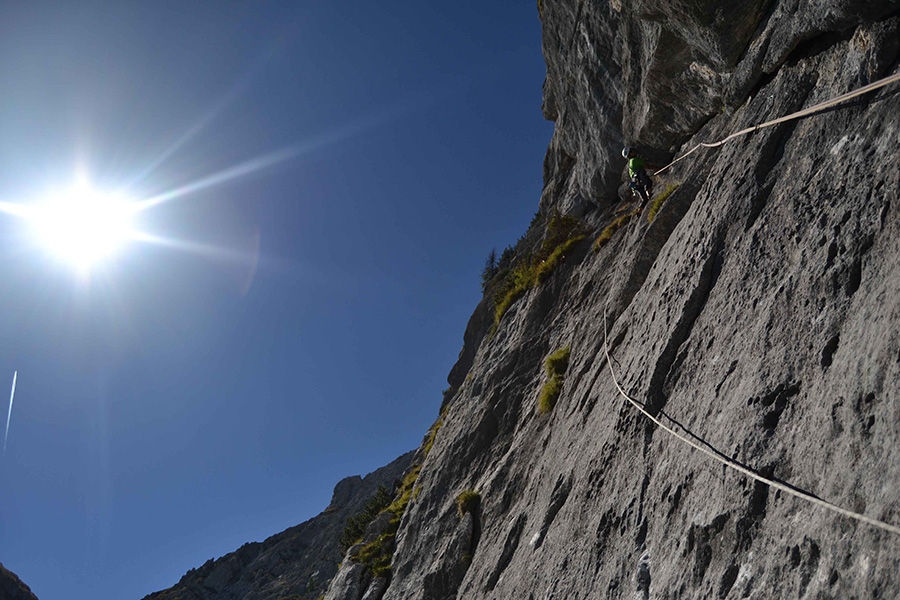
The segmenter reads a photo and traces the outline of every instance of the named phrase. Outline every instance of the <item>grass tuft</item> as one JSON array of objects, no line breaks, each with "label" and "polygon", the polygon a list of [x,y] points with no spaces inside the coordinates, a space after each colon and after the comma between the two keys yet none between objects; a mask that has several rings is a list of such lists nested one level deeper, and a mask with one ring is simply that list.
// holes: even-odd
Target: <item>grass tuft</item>
[{"label": "grass tuft", "polygon": [[437,434],[443,424],[444,418],[444,413],[443,411],[427,432],[423,444],[423,454],[427,457],[433,446]]},{"label": "grass tuft", "polygon": [[549,412],[554,408],[562,389],[562,377],[553,374],[547,381],[542,388],[538,403],[538,410],[539,414],[545,414]]},{"label": "grass tuft", "polygon": [[579,234],[569,238],[555,248],[545,260],[538,264],[535,270],[535,276],[538,285],[544,283],[557,266],[576,245],[585,239],[585,235]]},{"label": "grass tuft", "polygon": [[594,242],[593,249],[596,252],[609,242],[614,234],[631,220],[635,216],[639,214],[640,208],[626,213],[613,220],[599,235]]},{"label": "grass tuft", "polygon": [[545,414],[551,411],[555,406],[561,392],[565,373],[568,367],[570,355],[570,347],[566,346],[557,350],[546,359],[545,364],[545,371],[548,378],[541,390],[538,402],[538,408],[539,414]]},{"label": "grass tuft", "polygon": [[663,204],[674,191],[678,189],[679,184],[669,184],[661,193],[654,198],[648,210],[647,218],[648,222],[652,223]]},{"label": "grass tuft", "polygon": [[548,223],[544,241],[536,253],[521,258],[516,266],[500,272],[494,278],[499,281],[494,289],[494,303],[495,307],[494,326],[496,328],[509,308],[520,298],[531,289],[545,282],[556,268],[564,261],[567,256],[585,237],[582,231],[582,225],[577,219],[554,213]]},{"label": "grass tuft", "polygon": [[474,513],[477,511],[480,501],[480,495],[476,490],[467,489],[459,494],[456,499],[456,503],[460,517],[463,517],[467,513]]},{"label": "grass tuft", "polygon": [[391,562],[396,531],[383,533],[377,539],[362,547],[355,557],[355,561],[366,565],[371,573],[375,577],[386,577],[390,575],[391,569]]},{"label": "grass tuft", "polygon": [[553,373],[562,374],[567,370],[570,356],[570,347],[566,346],[557,350],[546,359],[545,364],[545,368],[548,375]]}]

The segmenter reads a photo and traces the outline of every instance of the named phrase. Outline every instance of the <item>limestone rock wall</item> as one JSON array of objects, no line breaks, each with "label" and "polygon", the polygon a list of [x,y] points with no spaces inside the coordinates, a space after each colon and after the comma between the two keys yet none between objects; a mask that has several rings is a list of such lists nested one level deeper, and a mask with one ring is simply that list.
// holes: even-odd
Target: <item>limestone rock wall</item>
[{"label": "limestone rock wall", "polygon": [[[542,212],[558,209],[579,216],[590,233],[546,280],[515,301],[493,333],[469,337],[477,347],[463,348],[464,366],[454,370],[455,395],[446,401],[442,425],[424,462],[398,533],[389,586],[381,597],[387,600],[527,600],[617,598],[900,598],[900,538],[777,492],[727,469],[657,430],[616,393],[603,349],[606,324],[616,376],[631,393],[668,422],[746,466],[847,508],[900,526],[900,281],[900,91],[896,85],[825,113],[756,132],[714,151],[701,151],[668,172],[658,186],[678,185],[651,224],[644,210],[596,253],[590,241],[629,207],[614,195],[621,180],[623,142],[636,144],[663,161],[679,150],[826,100],[898,70],[900,7],[897,2],[808,1],[541,0],[547,77],[543,113],[557,124],[546,158]],[[567,345],[572,353],[559,400],[548,414],[536,410],[548,354]],[[481,493],[476,514],[460,516],[454,499],[467,488]],[[472,328],[483,330],[483,309]]]},{"label": "limestone rock wall", "polygon": [[[567,213],[582,214],[593,204],[605,209],[614,200],[621,167],[620,149],[624,144],[638,145],[648,157],[662,163],[709,120],[746,102],[761,81],[775,73],[782,65],[816,45],[827,45],[852,32],[858,24],[876,21],[898,10],[896,0],[734,0],[726,1],[712,0],[542,0],[539,5],[543,27],[543,45],[547,66],[543,108],[545,117],[557,123],[544,166],[545,185],[542,207],[556,203]],[[865,58],[873,64],[879,60],[877,49]],[[884,67],[870,64],[869,72]]]}]

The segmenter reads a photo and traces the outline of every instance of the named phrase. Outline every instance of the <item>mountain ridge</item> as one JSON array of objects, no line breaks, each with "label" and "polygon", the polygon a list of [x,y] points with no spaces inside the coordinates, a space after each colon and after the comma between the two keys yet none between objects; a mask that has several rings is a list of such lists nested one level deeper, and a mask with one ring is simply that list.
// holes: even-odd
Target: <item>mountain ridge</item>
[{"label": "mountain ridge", "polygon": [[250,542],[233,552],[216,559],[210,559],[200,567],[189,570],[173,587],[146,595],[144,600],[170,600],[250,599],[265,600],[283,598],[299,600],[317,599],[324,593],[331,578],[336,574],[341,556],[339,540],[348,519],[362,510],[364,503],[382,485],[390,491],[407,468],[413,456],[410,452],[363,477],[353,476],[345,478],[336,484],[330,505],[320,514],[302,523],[272,536],[261,542]]}]

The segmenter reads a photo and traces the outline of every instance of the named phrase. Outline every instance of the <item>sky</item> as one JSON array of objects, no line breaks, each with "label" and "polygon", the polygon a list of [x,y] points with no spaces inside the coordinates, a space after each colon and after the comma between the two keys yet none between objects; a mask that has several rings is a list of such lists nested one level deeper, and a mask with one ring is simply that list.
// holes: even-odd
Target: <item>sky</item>
[{"label": "sky", "polygon": [[82,184],[139,202],[134,228],[145,234],[97,263],[76,268],[51,252],[22,215],[0,210],[0,391],[18,377],[6,449],[0,460],[0,562],[20,576],[41,600],[138,598],[172,585],[191,568],[313,517],[327,506],[335,483],[347,475],[364,475],[416,447],[435,418],[471,312],[480,298],[480,272],[492,247],[500,251],[523,234],[539,203],[543,156],[553,128],[539,112],[545,67],[540,50],[540,26],[535,2],[289,1],[249,0],[242,2],[63,2],[3,3],[0,19],[0,205],[29,206]]}]

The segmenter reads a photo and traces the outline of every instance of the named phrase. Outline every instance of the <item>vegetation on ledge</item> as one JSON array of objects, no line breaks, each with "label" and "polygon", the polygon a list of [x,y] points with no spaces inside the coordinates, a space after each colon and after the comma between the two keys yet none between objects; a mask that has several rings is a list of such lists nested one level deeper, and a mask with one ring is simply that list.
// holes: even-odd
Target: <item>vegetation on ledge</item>
[{"label": "vegetation on ledge", "polygon": [[[410,501],[417,496],[420,488],[416,484],[422,466],[421,463],[412,466],[400,484],[392,501],[388,494],[388,501],[365,525],[372,521],[377,514],[390,513],[391,517],[387,527],[376,539],[364,545],[351,559],[355,562],[366,565],[374,577],[389,577],[391,573],[391,565],[395,544],[395,539],[401,520]],[[433,447],[434,440],[444,421],[444,411],[438,418],[428,431],[423,442],[423,461]],[[353,543],[359,543],[359,538]]]},{"label": "vegetation on ledge", "polygon": [[438,418],[429,429],[426,434],[423,444],[423,452],[426,457],[430,452],[433,446],[437,434],[443,424],[446,411],[444,408],[440,413]]},{"label": "vegetation on ledge", "polygon": [[456,499],[456,503],[460,518],[462,517],[467,513],[474,513],[477,511],[480,501],[480,493],[471,489],[467,489],[459,494]]},{"label": "vegetation on ledge", "polygon": [[380,512],[387,512],[391,514],[391,518],[385,531],[374,540],[364,545],[352,559],[355,562],[366,565],[374,577],[389,577],[394,547],[394,543],[401,519],[412,496],[416,481],[422,465],[415,465],[405,476],[393,501]]},{"label": "vegetation on ledge", "polygon": [[631,220],[632,218],[640,213],[640,208],[639,208],[621,215],[613,220],[599,235],[594,242],[593,249],[595,252],[600,250],[605,244],[609,242],[614,234]]},{"label": "vegetation on ledge", "polygon": [[654,198],[648,210],[647,218],[648,222],[652,222],[664,203],[673,192],[678,189],[679,185],[677,184],[669,184],[659,195]]},{"label": "vegetation on ledge", "polygon": [[560,395],[566,370],[567,370],[570,356],[570,347],[566,346],[557,350],[546,359],[545,364],[545,371],[548,379],[542,388],[538,403],[538,410],[540,414],[545,414],[551,411],[554,407]]},{"label": "vegetation on ledge", "polygon": [[392,499],[389,491],[383,486],[379,486],[375,493],[366,502],[362,511],[349,519],[345,527],[342,535],[339,541],[342,553],[346,553],[349,548],[362,540],[366,527],[374,520],[377,515],[390,505]]},{"label": "vegetation on ledge", "polygon": [[[522,257],[514,267],[493,271],[493,295],[495,310],[493,326],[497,327],[508,309],[529,290],[545,282],[557,267],[585,237],[581,223],[577,219],[554,212],[548,224],[544,240],[537,252]],[[503,265],[502,258],[499,265]]]}]

